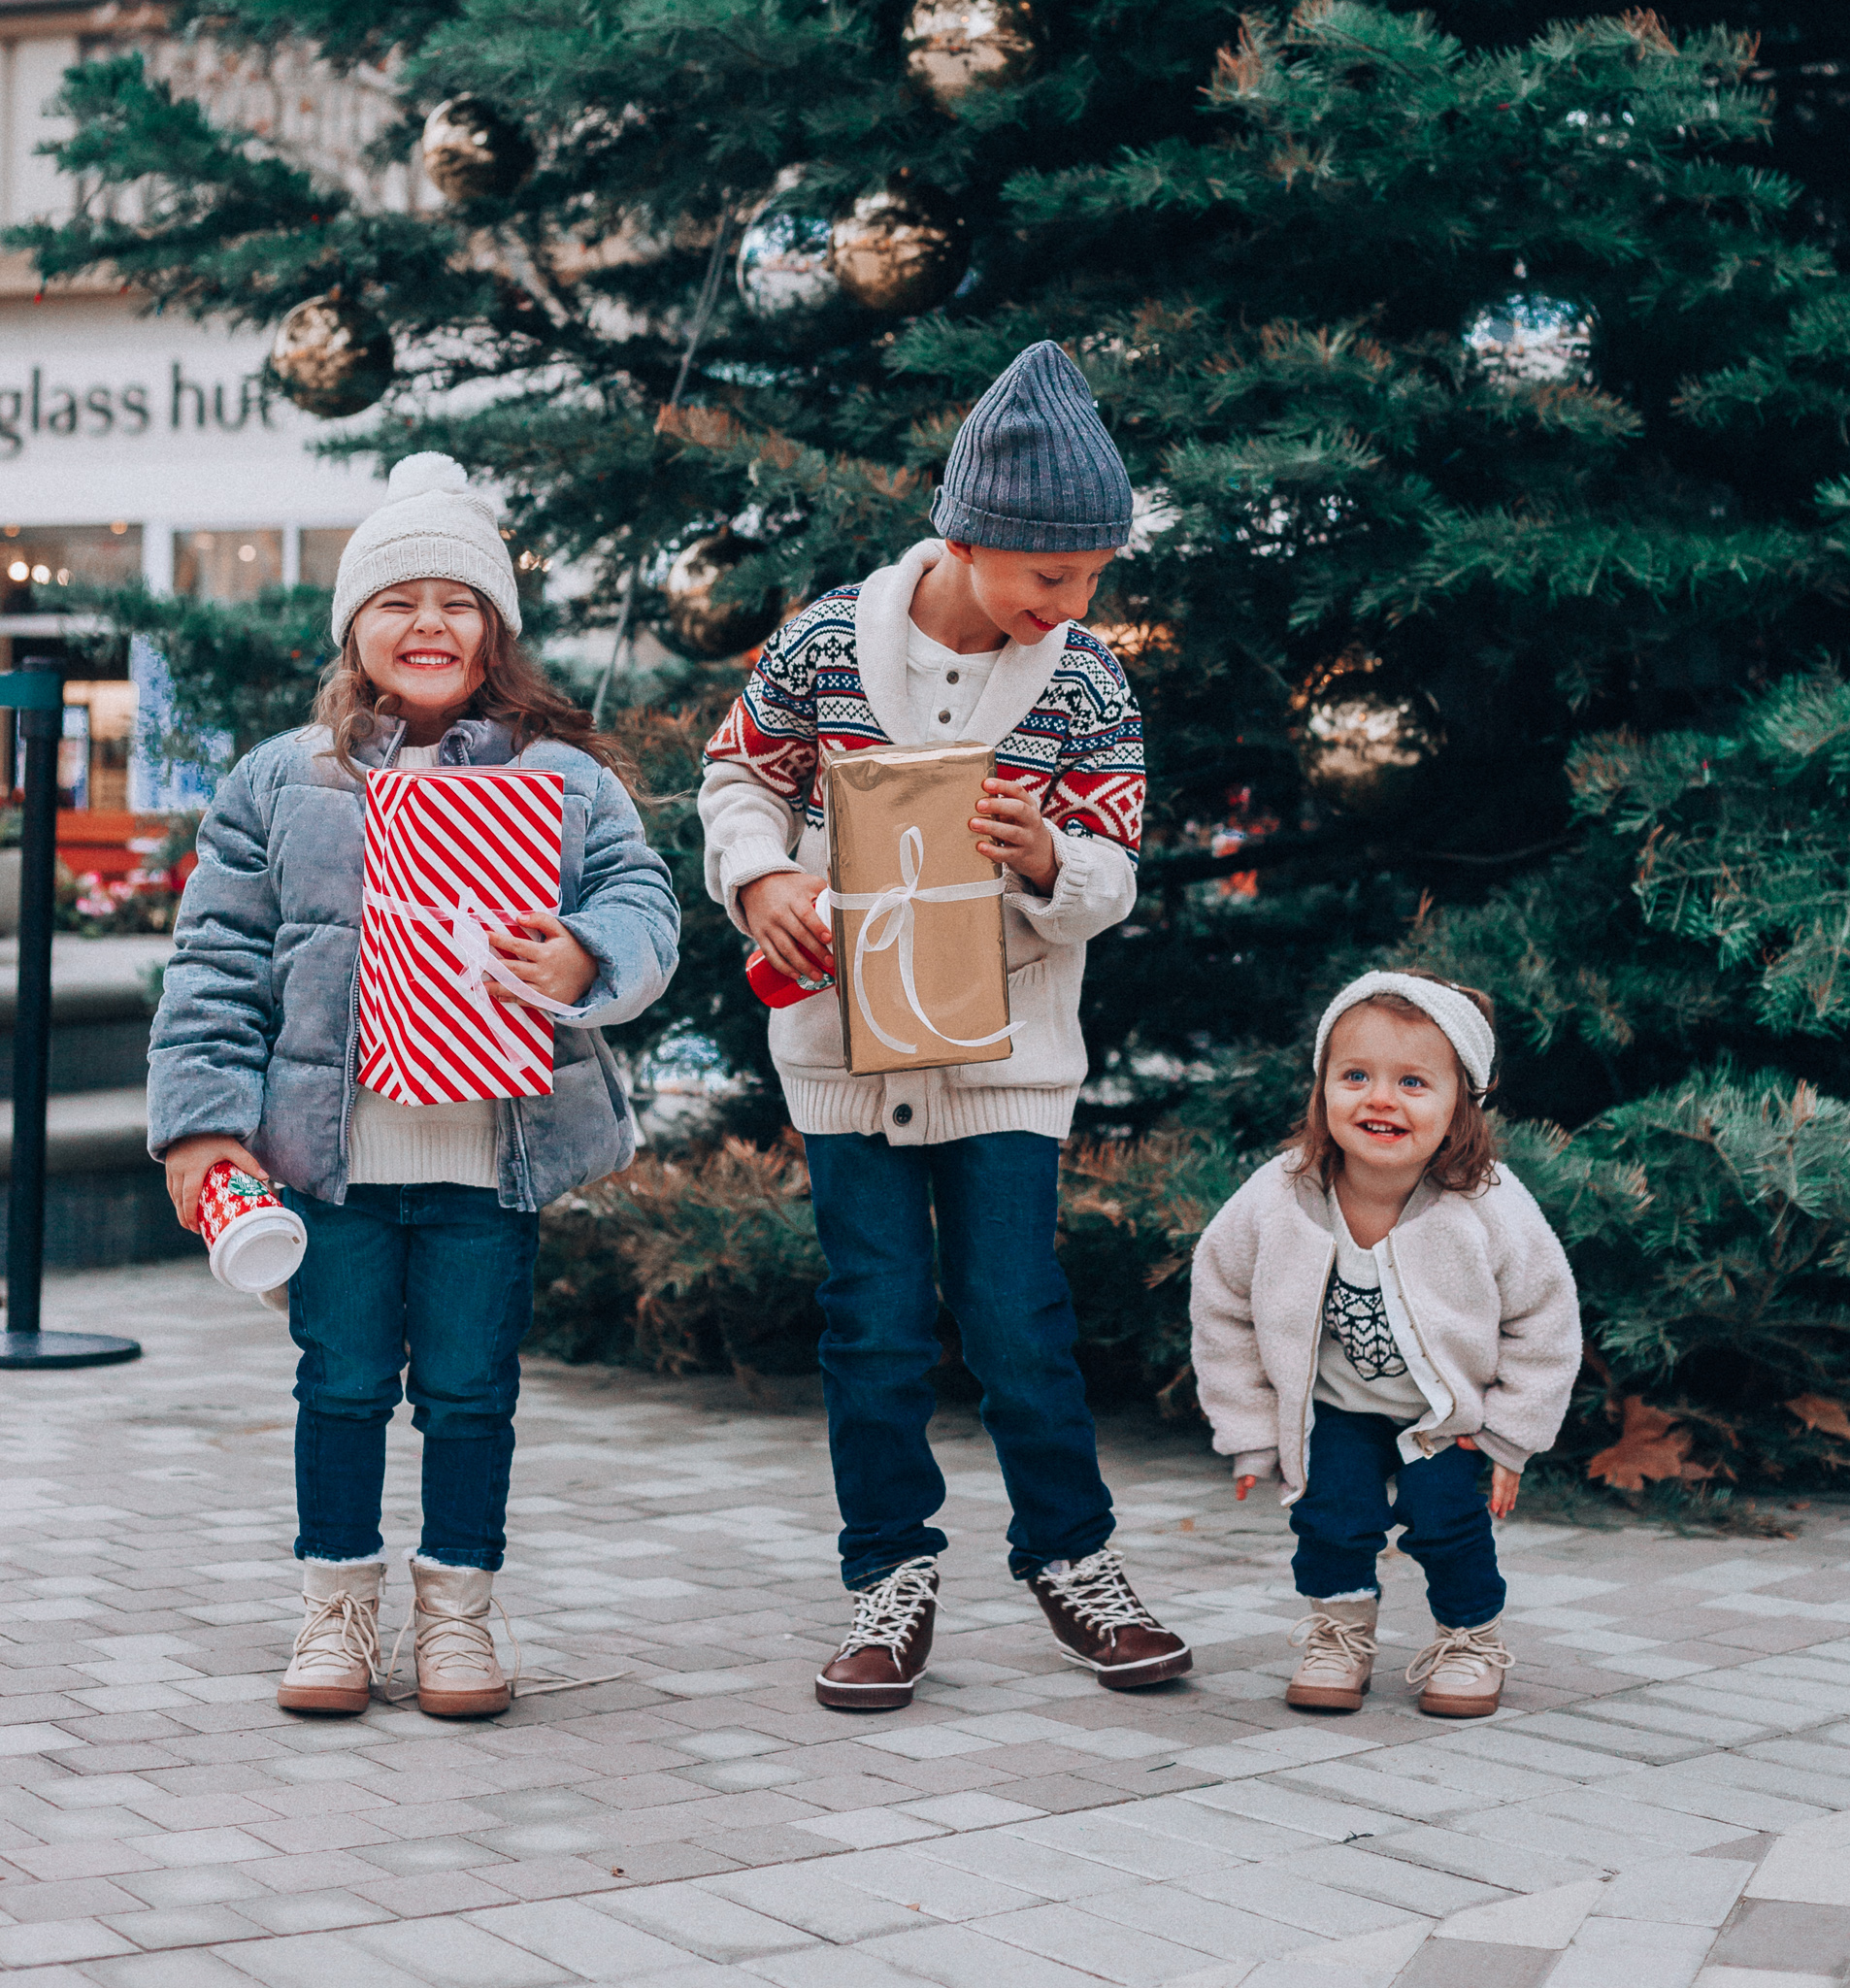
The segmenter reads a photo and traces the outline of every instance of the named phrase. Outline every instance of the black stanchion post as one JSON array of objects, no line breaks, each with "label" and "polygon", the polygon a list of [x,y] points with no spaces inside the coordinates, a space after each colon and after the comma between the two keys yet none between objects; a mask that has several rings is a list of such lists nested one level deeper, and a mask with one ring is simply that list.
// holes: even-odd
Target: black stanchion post
[{"label": "black stanchion post", "polygon": [[44,1333],[40,1329],[44,1255],[49,1070],[51,1012],[51,954],[55,909],[55,854],[58,749],[62,729],[62,680],[54,662],[25,658],[22,671],[0,677],[0,704],[17,707],[23,798],[17,976],[15,1022],[12,1152],[8,1218],[6,1331],[0,1334],[0,1369],[65,1368],[107,1364],[138,1358],[141,1348],[134,1341],[107,1336]]}]

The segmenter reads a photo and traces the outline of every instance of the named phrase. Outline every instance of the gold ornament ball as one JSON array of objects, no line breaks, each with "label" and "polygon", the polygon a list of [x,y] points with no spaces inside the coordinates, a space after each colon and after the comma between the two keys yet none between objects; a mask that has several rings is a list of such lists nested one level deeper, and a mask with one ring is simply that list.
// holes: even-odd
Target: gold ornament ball
[{"label": "gold ornament ball", "polygon": [[1297,713],[1295,731],[1305,780],[1318,804],[1364,820],[1386,820],[1402,813],[1418,801],[1425,770],[1444,746],[1443,732],[1435,708],[1422,692],[1401,689],[1381,678],[1379,659],[1348,652],[1317,675],[1292,701]]},{"label": "gold ornament ball", "polygon": [[950,112],[975,87],[1011,84],[1026,79],[1040,55],[1037,23],[1028,0],[919,0],[908,19],[905,34],[907,74],[942,109]]},{"label": "gold ornament ball", "polygon": [[426,117],[421,144],[423,170],[446,200],[454,204],[511,194],[527,176],[534,163],[534,149],[524,134],[482,98],[465,95],[441,102]]},{"label": "gold ornament ball", "polygon": [[738,654],[763,639],[776,625],[780,599],[774,589],[757,602],[717,602],[714,597],[719,582],[745,558],[764,549],[761,544],[727,528],[685,545],[671,564],[663,586],[676,644],[684,653],[714,658]]},{"label": "gold ornament ball", "polygon": [[354,414],[375,404],[387,389],[395,370],[391,335],[380,321],[350,302],[329,293],[294,306],[279,326],[270,354],[270,367],[287,397],[298,407],[323,419]]},{"label": "gold ornament ball", "polygon": [[932,309],[954,292],[969,264],[968,230],[947,197],[937,189],[901,178],[861,198],[832,226],[829,266],[848,297],[864,307],[890,315],[912,315]]}]

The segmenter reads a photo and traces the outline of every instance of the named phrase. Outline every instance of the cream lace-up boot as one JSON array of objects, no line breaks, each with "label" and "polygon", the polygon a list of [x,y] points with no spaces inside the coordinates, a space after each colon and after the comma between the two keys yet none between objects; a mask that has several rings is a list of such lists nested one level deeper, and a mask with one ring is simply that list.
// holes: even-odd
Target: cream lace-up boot
[{"label": "cream lace-up boot", "polygon": [[280,1707],[290,1710],[352,1715],[366,1711],[380,1660],[378,1626],[380,1585],[385,1572],[383,1562],[332,1563],[310,1560],[303,1563],[305,1620],[276,1697]]},{"label": "cream lace-up boot", "polygon": [[1411,1662],[1405,1673],[1408,1683],[1424,1684],[1418,1708],[1431,1715],[1464,1718],[1489,1716],[1499,1708],[1503,1678],[1515,1660],[1501,1638],[1501,1617],[1471,1629],[1449,1629],[1435,1622],[1436,1640]]},{"label": "cream lace-up boot", "polygon": [[441,1717],[481,1717],[505,1711],[511,1703],[512,1689],[499,1665],[489,1625],[493,1576],[486,1571],[413,1558],[410,1564],[415,1592],[413,1615],[417,1703],[425,1714]]},{"label": "cream lace-up boot", "polygon": [[1338,1711],[1359,1711],[1370,1687],[1377,1645],[1375,1636],[1379,1598],[1317,1600],[1312,1610],[1294,1625],[1288,1640],[1305,1651],[1286,1692],[1286,1703],[1293,1707]]}]

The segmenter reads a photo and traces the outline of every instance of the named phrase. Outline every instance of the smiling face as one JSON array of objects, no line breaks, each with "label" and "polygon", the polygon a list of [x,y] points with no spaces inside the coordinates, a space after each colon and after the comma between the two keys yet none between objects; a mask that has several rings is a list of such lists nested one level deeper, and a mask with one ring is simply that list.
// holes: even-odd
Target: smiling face
[{"label": "smiling face", "polygon": [[1363,1177],[1417,1182],[1451,1130],[1462,1088],[1458,1058],[1446,1035],[1430,1019],[1401,1014],[1379,1005],[1362,1003],[1343,1013],[1331,1030],[1322,1096],[1331,1135],[1341,1151],[1345,1167],[1353,1166]]},{"label": "smiling face", "polygon": [[1005,550],[949,542],[951,554],[970,568],[972,593],[983,613],[1003,633],[1025,646],[1038,643],[1065,620],[1082,620],[1090,606],[1101,574],[1115,555],[1113,548],[1055,553]]},{"label": "smiling face", "polygon": [[391,695],[408,722],[409,743],[433,743],[412,736],[462,714],[483,679],[487,624],[480,603],[468,585],[445,580],[422,580],[381,589],[360,608],[351,625],[361,668],[381,696]]}]

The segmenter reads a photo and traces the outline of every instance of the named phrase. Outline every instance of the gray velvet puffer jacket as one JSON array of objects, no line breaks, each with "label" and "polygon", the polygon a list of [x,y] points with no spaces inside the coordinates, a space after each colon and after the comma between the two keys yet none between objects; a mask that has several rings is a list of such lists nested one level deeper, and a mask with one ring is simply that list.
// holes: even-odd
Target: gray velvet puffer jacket
[{"label": "gray velvet puffer jacket", "polygon": [[[276,1178],[326,1202],[343,1202],[347,1186],[347,1131],[356,1080],[356,969],[362,907],[363,786],[334,761],[325,729],[306,728],[277,736],[249,751],[223,782],[199,833],[199,865],[185,888],[149,1048],[149,1148],[157,1159],[179,1139],[212,1132],[244,1142]],[[516,757],[508,728],[490,719],[461,719],[442,741],[440,764],[541,767],[565,776],[561,919],[600,964],[583,1024],[555,1029],[553,1095],[499,1103],[499,1201],[527,1211],[630,1162],[636,1130],[621,1080],[598,1027],[635,1017],[662,994],[676,967],[679,917],[665,863],[645,844],[637,811],[620,781],[580,750],[556,741],[536,742]],[[388,723],[353,755],[367,767],[391,765],[403,738],[403,723]]]}]

